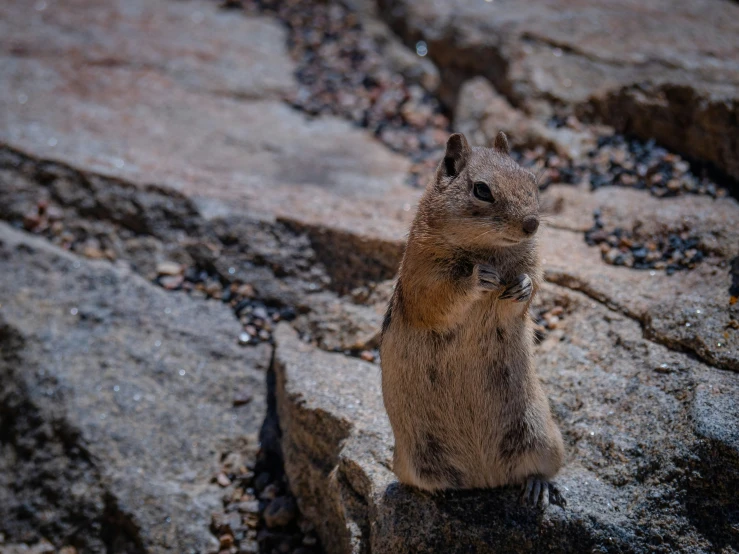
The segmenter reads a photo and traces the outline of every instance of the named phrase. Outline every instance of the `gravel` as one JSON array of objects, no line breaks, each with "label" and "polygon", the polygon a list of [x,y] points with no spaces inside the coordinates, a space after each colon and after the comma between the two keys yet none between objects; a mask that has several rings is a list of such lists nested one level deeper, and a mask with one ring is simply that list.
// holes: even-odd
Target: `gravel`
[{"label": "gravel", "polygon": [[598,148],[589,153],[589,162],[581,167],[590,171],[590,184],[593,190],[606,186],[621,186],[647,190],[653,195],[659,197],[673,197],[685,194],[704,194],[715,198],[727,196],[727,189],[716,184],[709,176],[707,170],[699,169],[693,170],[689,162],[659,146],[652,140],[645,142],[634,139],[628,139],[619,134],[599,137]]},{"label": "gravel", "polygon": [[[230,306],[242,325],[243,331],[237,338],[240,345],[254,345],[263,342],[272,343],[272,331],[275,324],[281,320],[292,321],[297,315],[296,310],[289,306],[266,305],[263,301],[255,297],[255,290],[251,284],[225,280],[217,274],[196,266],[181,266],[169,262],[159,263],[157,269],[159,274],[153,281],[167,290],[184,291],[189,294],[222,301]],[[179,267],[179,274],[172,275],[174,266]]]},{"label": "gravel", "polygon": [[592,246],[596,245],[600,247],[603,261],[611,265],[624,266],[636,269],[663,270],[669,275],[681,270],[692,269],[705,258],[705,253],[699,247],[699,238],[691,235],[688,231],[667,233],[663,236],[645,238],[636,236],[632,231],[618,227],[606,230],[601,220],[601,212],[597,209],[594,213],[594,226],[584,234],[587,243]]}]

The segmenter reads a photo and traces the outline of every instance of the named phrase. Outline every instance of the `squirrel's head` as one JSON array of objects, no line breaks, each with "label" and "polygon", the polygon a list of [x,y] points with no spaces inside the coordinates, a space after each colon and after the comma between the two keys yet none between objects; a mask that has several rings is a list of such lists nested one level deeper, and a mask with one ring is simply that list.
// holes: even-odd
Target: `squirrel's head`
[{"label": "squirrel's head", "polygon": [[495,139],[493,148],[471,147],[463,134],[457,133],[450,136],[447,142],[444,158],[437,168],[435,179],[425,197],[433,204],[426,212],[430,226],[443,230],[445,239],[461,246],[483,248],[512,246],[533,238],[539,226],[539,199],[537,182],[533,173],[522,168],[510,157],[508,141],[504,133],[500,132]]}]

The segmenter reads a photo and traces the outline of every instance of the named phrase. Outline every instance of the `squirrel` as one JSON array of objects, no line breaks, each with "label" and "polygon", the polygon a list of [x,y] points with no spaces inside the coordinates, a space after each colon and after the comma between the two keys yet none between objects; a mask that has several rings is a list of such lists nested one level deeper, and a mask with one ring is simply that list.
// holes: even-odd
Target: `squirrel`
[{"label": "squirrel", "polygon": [[539,224],[539,198],[536,177],[512,160],[506,135],[499,132],[492,147],[471,147],[463,134],[452,134],[447,141],[445,154],[419,203],[400,266],[398,277],[382,326],[380,352],[383,398],[395,439],[393,470],[401,482],[429,491],[522,485],[522,502],[531,506],[566,503],[551,480],[563,464],[564,450],[561,433],[552,418],[549,405],[532,363],[533,323],[527,310],[543,279],[535,237]]}]

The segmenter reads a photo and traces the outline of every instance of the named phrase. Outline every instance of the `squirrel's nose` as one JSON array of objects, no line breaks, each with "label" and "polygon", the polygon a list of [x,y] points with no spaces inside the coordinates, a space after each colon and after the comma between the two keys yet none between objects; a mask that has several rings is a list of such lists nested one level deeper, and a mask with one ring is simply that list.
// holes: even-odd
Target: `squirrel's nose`
[{"label": "squirrel's nose", "polygon": [[538,228],[539,224],[539,220],[537,216],[529,215],[524,218],[522,223],[524,232],[528,234],[534,234]]}]

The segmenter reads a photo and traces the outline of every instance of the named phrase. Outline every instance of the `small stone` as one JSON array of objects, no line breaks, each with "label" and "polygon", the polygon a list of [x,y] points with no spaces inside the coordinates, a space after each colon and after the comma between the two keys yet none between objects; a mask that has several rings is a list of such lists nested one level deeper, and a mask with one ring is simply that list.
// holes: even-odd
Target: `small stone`
[{"label": "small stone", "polygon": [[278,496],[277,495],[279,491],[278,487],[274,483],[266,486],[260,495],[260,499],[265,500],[271,500]]},{"label": "small stone", "polygon": [[265,329],[264,329],[259,332],[259,338],[263,341],[268,341],[270,338],[270,332]]},{"label": "small stone", "polygon": [[616,248],[611,248],[605,255],[605,260],[606,262],[611,264],[615,264],[617,259],[618,259],[621,254],[620,250]]},{"label": "small stone", "polygon": [[233,535],[229,534],[224,534],[219,537],[219,541],[221,548],[229,548],[234,545],[234,539]]},{"label": "small stone", "polygon": [[101,259],[105,257],[105,253],[97,247],[90,245],[86,245],[82,250],[82,255],[89,258],[94,259]]},{"label": "small stone", "polygon": [[361,359],[369,362],[373,362],[374,360],[374,355],[371,351],[365,350],[361,352],[360,357]]},{"label": "small stone", "polygon": [[262,306],[256,306],[253,312],[254,317],[262,320],[266,320],[268,318],[268,314],[266,309]]},{"label": "small stone", "polygon": [[157,264],[156,270],[158,275],[171,275],[169,276],[179,275],[182,271],[182,266],[177,263],[169,261],[165,261]]},{"label": "small stone", "polygon": [[238,507],[238,511],[242,513],[259,513],[259,504],[258,500],[254,499],[254,500],[243,501],[239,503]]},{"label": "small stone", "polygon": [[77,549],[73,546],[65,546],[60,549],[59,554],[77,554]]},{"label": "small stone", "polygon": [[264,511],[263,517],[268,528],[283,527],[289,524],[297,516],[297,507],[295,501],[292,497],[282,496],[273,499]]},{"label": "small stone", "polygon": [[244,494],[244,490],[240,488],[235,488],[230,498],[230,502],[234,502],[237,503],[240,501]]},{"label": "small stone", "polygon": [[51,206],[46,209],[46,215],[47,219],[51,222],[57,222],[63,218],[64,213],[59,207]]},{"label": "small stone", "polygon": [[564,308],[561,306],[556,306],[550,310],[548,311],[549,315],[554,316],[561,316],[564,312]]},{"label": "small stone", "polygon": [[247,298],[251,298],[254,297],[255,293],[253,286],[249,284],[243,284],[238,287],[236,291],[239,296]]},{"label": "small stone", "polygon": [[212,281],[206,284],[205,289],[206,294],[215,298],[220,298],[222,294],[222,287],[220,283],[216,281]]},{"label": "small stone", "polygon": [[672,179],[667,182],[667,187],[670,191],[675,192],[679,191],[681,188],[681,182],[676,179]]},{"label": "small stone", "polygon": [[30,213],[25,215],[23,219],[23,225],[25,229],[30,231],[36,229],[41,223],[42,219],[38,214],[34,213]]},{"label": "small stone", "polygon": [[661,373],[667,374],[672,373],[672,370],[667,363],[663,363],[658,366],[655,369],[656,372]]},{"label": "small stone", "polygon": [[181,287],[184,281],[184,277],[181,275],[168,275],[160,278],[159,281],[162,287],[168,290],[175,290]]},{"label": "small stone", "polygon": [[259,526],[260,519],[258,513],[247,513],[243,515],[243,521],[246,526],[251,530],[256,530]]},{"label": "small stone", "polygon": [[219,473],[216,479],[217,483],[222,487],[228,487],[231,483],[231,482],[227,475],[223,473]]},{"label": "small stone", "polygon": [[245,405],[249,403],[253,400],[253,395],[248,391],[243,390],[238,392],[234,395],[233,402],[233,406],[241,406]]},{"label": "small stone", "polygon": [[39,543],[33,546],[29,552],[32,554],[53,554],[56,552],[56,548],[48,541],[46,539],[42,539]]},{"label": "small stone", "polygon": [[259,554],[259,546],[257,542],[253,541],[242,541],[239,546],[238,554]]},{"label": "small stone", "polygon": [[281,319],[290,322],[288,321],[293,321],[297,316],[297,315],[294,309],[290,307],[287,307],[280,310],[280,315]]}]

